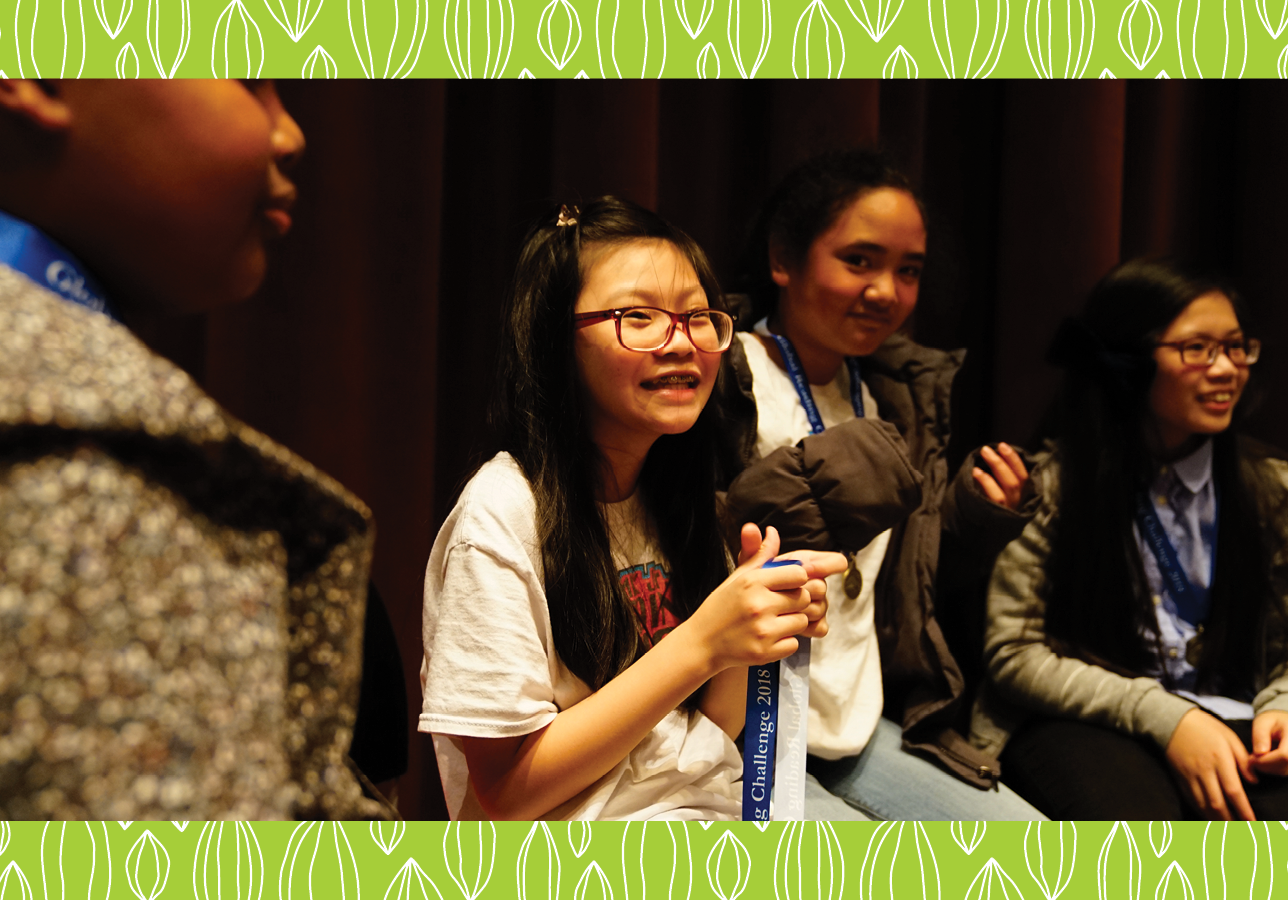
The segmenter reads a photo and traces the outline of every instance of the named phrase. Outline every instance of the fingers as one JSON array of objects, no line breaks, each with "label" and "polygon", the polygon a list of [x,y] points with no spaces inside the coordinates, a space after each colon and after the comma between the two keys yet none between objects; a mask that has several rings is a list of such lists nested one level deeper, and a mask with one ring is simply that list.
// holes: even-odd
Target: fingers
[{"label": "fingers", "polygon": [[1254,755],[1249,761],[1250,768],[1257,772],[1279,776],[1288,776],[1288,749],[1281,745],[1275,749],[1259,755]]},{"label": "fingers", "polygon": [[996,451],[986,445],[981,449],[980,454],[991,469],[995,478],[995,484],[1002,492],[1003,498],[1000,502],[988,489],[977,473],[976,478],[992,501],[1016,510],[1019,506],[1024,486],[1029,476],[1023,461],[1017,452],[1007,444],[1001,442]]},{"label": "fingers", "polygon": [[1003,442],[998,444],[998,453],[1005,460],[1016,477],[1021,487],[1023,483],[1028,480],[1029,474],[1021,456],[1013,447]]},{"label": "fingers", "polygon": [[1277,736],[1277,719],[1263,715],[1254,718],[1252,725],[1252,749],[1254,754],[1259,756],[1268,753],[1272,747],[1272,736]]},{"label": "fingers", "polygon": [[972,471],[973,478],[991,502],[1005,507],[1008,501],[1005,494],[994,479],[977,466]]},{"label": "fingers", "polygon": [[848,566],[848,560],[843,554],[834,552],[803,550],[799,550],[778,555],[777,559],[795,559],[805,563],[806,568],[811,578],[824,578],[830,575],[844,572]]}]

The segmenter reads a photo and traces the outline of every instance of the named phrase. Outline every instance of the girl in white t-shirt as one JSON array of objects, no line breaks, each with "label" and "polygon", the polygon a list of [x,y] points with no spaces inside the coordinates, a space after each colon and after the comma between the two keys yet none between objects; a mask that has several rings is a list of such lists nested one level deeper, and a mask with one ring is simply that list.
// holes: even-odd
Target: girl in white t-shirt
[{"label": "girl in white t-shirt", "polygon": [[804,554],[805,566],[760,569],[778,551],[777,533],[744,526],[739,566],[731,575],[716,504],[717,469],[710,414],[704,412],[733,330],[705,255],[691,239],[652,213],[628,202],[605,197],[581,208],[554,211],[528,233],[521,251],[506,318],[495,415],[503,451],[476,472],[438,535],[426,572],[421,730],[432,734],[452,818],[737,818],[740,806],[740,760],[733,742],[744,720],[747,667],[786,657],[797,647],[795,636],[826,633],[824,577],[845,567],[840,554]]}]

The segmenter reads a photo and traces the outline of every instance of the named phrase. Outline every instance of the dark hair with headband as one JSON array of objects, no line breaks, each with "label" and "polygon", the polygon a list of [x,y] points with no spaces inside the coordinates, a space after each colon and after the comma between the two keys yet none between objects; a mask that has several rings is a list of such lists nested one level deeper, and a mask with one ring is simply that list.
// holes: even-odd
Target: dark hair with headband
[{"label": "dark hair with headband", "polygon": [[[595,497],[602,460],[587,431],[582,393],[577,377],[572,316],[585,276],[583,251],[648,239],[672,243],[691,264],[712,308],[725,309],[724,300],[704,251],[691,238],[649,210],[625,200],[605,196],[580,205],[555,208],[531,228],[524,240],[506,306],[492,419],[500,440],[498,449],[508,451],[520,465],[535,495],[544,579],[556,650],[566,667],[596,691],[646,651],[637,617],[622,593],[611,557],[608,533]],[[727,557],[716,507],[717,465],[711,402],[693,427],[684,433],[660,436],[650,450],[639,479],[642,504],[656,527],[657,542],[669,566],[672,610],[682,621],[728,576]]]},{"label": "dark hair with headband", "polygon": [[804,262],[815,239],[829,228],[850,203],[865,193],[884,188],[896,189],[912,196],[926,217],[922,202],[906,177],[883,151],[871,148],[856,148],[825,153],[805,161],[788,172],[763,204],[744,253],[738,288],[750,296],[755,320],[770,314],[776,309],[779,290],[770,273],[770,247],[774,248],[789,264],[798,265]]},{"label": "dark hair with headband", "polygon": [[[1046,631],[1051,647],[1063,655],[1079,657],[1126,675],[1156,674],[1162,667],[1157,618],[1132,527],[1136,498],[1151,482],[1157,469],[1146,439],[1153,422],[1149,394],[1156,372],[1154,344],[1167,328],[1196,298],[1215,291],[1230,299],[1242,324],[1248,324],[1237,292],[1219,280],[1192,275],[1169,261],[1134,260],[1114,268],[1093,288],[1083,314],[1062,324],[1047,358],[1066,370],[1054,417],[1059,478],[1051,554],[1045,569]],[[1245,457],[1253,453],[1231,428],[1214,436],[1213,475],[1221,501],[1210,617],[1205,626],[1197,668],[1200,690],[1241,697],[1264,677],[1264,625],[1273,600],[1269,552],[1260,522],[1267,514],[1267,505],[1284,491],[1262,483]]]}]

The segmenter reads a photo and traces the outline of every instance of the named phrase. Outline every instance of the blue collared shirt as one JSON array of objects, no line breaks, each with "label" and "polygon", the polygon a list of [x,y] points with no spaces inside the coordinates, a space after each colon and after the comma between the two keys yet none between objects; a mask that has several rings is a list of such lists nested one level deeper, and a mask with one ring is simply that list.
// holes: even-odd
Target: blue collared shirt
[{"label": "blue collared shirt", "polygon": [[[1149,488],[1150,499],[1166,534],[1175,549],[1182,568],[1193,584],[1211,587],[1217,528],[1217,496],[1212,476],[1213,444],[1209,439],[1188,456],[1160,468]],[[1194,693],[1198,671],[1186,658],[1186,647],[1203,627],[1186,621],[1179,616],[1175,600],[1167,589],[1156,558],[1137,527],[1132,526],[1153,598],[1163,655],[1156,675],[1167,674],[1177,694],[1197,702],[1210,711],[1228,720],[1253,718],[1253,709],[1250,703],[1231,698]]]}]

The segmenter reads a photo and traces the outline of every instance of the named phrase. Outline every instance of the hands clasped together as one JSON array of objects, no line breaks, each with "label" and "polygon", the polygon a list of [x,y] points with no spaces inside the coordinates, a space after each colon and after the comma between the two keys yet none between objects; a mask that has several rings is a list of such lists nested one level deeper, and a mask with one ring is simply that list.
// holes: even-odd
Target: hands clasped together
[{"label": "hands clasped together", "polygon": [[827,632],[826,576],[844,571],[848,562],[840,552],[794,551],[780,558],[798,560],[805,564],[763,569],[763,564],[775,558],[780,545],[778,532],[770,526],[762,539],[759,529],[751,523],[743,525],[738,567],[721,586],[708,597],[694,615],[681,626],[708,655],[713,672],[736,666],[757,666],[785,658],[798,648],[798,637],[823,637]]},{"label": "hands clasped together", "polygon": [[1181,718],[1166,748],[1166,756],[1176,778],[1188,792],[1198,810],[1213,819],[1229,820],[1235,817],[1250,821],[1256,819],[1242,782],[1257,784],[1259,773],[1281,776],[1288,774],[1288,711],[1269,710],[1257,715],[1252,724],[1252,753],[1248,752],[1239,736],[1221,720],[1196,707]]}]

